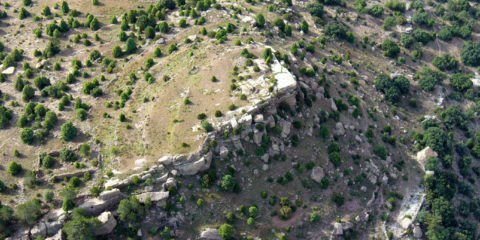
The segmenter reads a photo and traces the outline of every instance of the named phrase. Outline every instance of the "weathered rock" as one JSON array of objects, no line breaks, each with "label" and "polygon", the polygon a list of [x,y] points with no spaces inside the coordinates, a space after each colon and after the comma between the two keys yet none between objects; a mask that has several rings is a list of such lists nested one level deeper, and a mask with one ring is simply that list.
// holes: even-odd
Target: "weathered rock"
[{"label": "weathered rock", "polygon": [[95,169],[91,168],[90,169],[86,169],[70,172],[65,173],[57,174],[51,177],[50,181],[62,180],[66,178],[69,178],[77,176],[78,177],[85,176],[83,175],[87,172],[94,173],[95,171]]},{"label": "weathered rock", "polygon": [[425,167],[426,161],[428,157],[437,157],[438,155],[435,151],[428,146],[427,147],[417,153],[417,157],[416,157],[418,162],[420,163],[422,167]]},{"label": "weathered rock", "polygon": [[194,41],[196,41],[197,37],[197,35],[192,35],[188,36],[188,39],[193,42]]},{"label": "weathered rock", "polygon": [[238,123],[243,125],[246,126],[250,126],[252,123],[252,115],[248,114],[249,115],[246,115],[240,118],[238,122]]},{"label": "weathered rock", "polygon": [[159,192],[147,192],[136,195],[137,199],[141,202],[144,202],[148,199],[146,198],[150,198],[151,201],[154,202],[162,201],[167,199],[169,195],[169,192],[167,191],[163,191]]},{"label": "weathered rock", "polygon": [[44,66],[47,62],[47,60],[45,59],[43,60],[41,60],[41,61],[37,63],[35,67],[38,69],[45,67]]},{"label": "weathered rock", "polygon": [[164,186],[165,191],[166,190],[170,187],[172,186],[176,187],[177,185],[177,180],[176,182],[175,178],[171,177],[167,179],[163,186]]},{"label": "weathered rock", "polygon": [[343,124],[341,122],[337,122],[336,125],[336,134],[339,135],[343,135],[345,134],[345,130]]},{"label": "weathered rock", "polygon": [[220,235],[217,229],[210,228],[206,228],[200,235],[200,236],[199,240],[221,240],[223,239]]},{"label": "weathered rock", "polygon": [[111,233],[114,229],[116,227],[117,223],[116,219],[114,217],[111,212],[107,211],[108,212],[104,212],[97,217],[101,224],[99,228],[94,231],[95,236],[105,235]]},{"label": "weathered rock", "polygon": [[172,164],[175,160],[175,159],[179,158],[179,156],[171,155],[166,155],[164,156],[159,159],[158,160],[159,163],[164,165],[168,165]]},{"label": "weathered rock", "polygon": [[123,193],[118,189],[113,189],[111,190],[102,192],[97,198],[89,199],[82,203],[79,207],[79,208],[83,208],[87,214],[88,215],[97,215],[104,211],[113,207],[117,205],[122,199],[126,198],[126,195]]},{"label": "weathered rock", "polygon": [[339,236],[343,235],[343,228],[341,223],[335,222],[334,225],[333,235]]},{"label": "weathered rock", "polygon": [[423,233],[420,227],[418,225],[414,227],[413,230],[413,236],[418,239],[420,239],[423,235]]},{"label": "weathered rock", "polygon": [[221,158],[225,158],[227,157],[229,152],[228,148],[224,147],[226,146],[221,146],[220,149],[219,155]]},{"label": "weathered rock", "polygon": [[107,180],[104,185],[105,188],[108,189],[115,188],[119,188],[128,185],[130,183],[129,179],[123,179],[113,178],[108,180]]},{"label": "weathered rock", "polygon": [[62,231],[60,229],[54,236],[46,238],[46,240],[61,240],[65,239],[63,237]]},{"label": "weathered rock", "polygon": [[262,141],[263,134],[264,133],[255,128],[254,131],[254,137],[253,135],[254,142],[255,144],[260,145]]},{"label": "weathered rock", "polygon": [[207,170],[210,166],[212,158],[211,153],[210,151],[208,154],[196,161],[175,166],[180,173],[184,175],[194,175],[198,173],[199,172]]},{"label": "weathered rock", "polygon": [[312,180],[318,183],[322,182],[321,181],[325,176],[325,174],[323,168],[317,166],[312,169],[311,176]]},{"label": "weathered rock", "polygon": [[9,67],[6,69],[2,71],[2,74],[6,75],[10,75],[14,73],[15,71],[15,67],[11,66],[12,67]]},{"label": "weathered rock", "polygon": [[254,122],[257,123],[263,123],[265,122],[263,114],[257,114],[256,116],[255,114]]},{"label": "weathered rock", "polygon": [[338,109],[334,100],[332,98],[331,101],[331,107],[332,111],[337,111]]},{"label": "weathered rock", "polygon": [[281,123],[281,130],[282,128],[281,134],[282,138],[287,138],[290,133],[292,124],[290,122],[283,120]]}]

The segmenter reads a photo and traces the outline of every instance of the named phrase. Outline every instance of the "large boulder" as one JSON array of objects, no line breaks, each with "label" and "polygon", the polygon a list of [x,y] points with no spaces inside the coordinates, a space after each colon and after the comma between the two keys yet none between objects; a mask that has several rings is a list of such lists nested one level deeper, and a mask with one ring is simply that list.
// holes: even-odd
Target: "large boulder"
[{"label": "large boulder", "polygon": [[259,145],[260,146],[262,142],[263,132],[259,131],[256,127],[254,130],[254,136],[253,136],[255,144]]},{"label": "large boulder", "polygon": [[280,124],[281,130],[282,130],[281,133],[281,137],[284,138],[288,137],[288,136],[290,133],[292,124],[288,121],[283,120]]},{"label": "large boulder", "polygon": [[343,234],[343,227],[341,223],[335,222],[334,225],[333,235],[338,236],[344,235]]},{"label": "large boulder", "polygon": [[9,67],[2,71],[2,74],[6,75],[10,75],[14,73],[15,71],[15,67],[11,66],[12,67]]},{"label": "large boulder", "polygon": [[337,122],[336,125],[336,129],[335,133],[338,135],[344,135],[345,133],[345,129],[342,123],[341,122]]},{"label": "large boulder", "polygon": [[219,155],[222,159],[227,157],[229,152],[228,148],[224,147],[226,146],[221,146],[220,148]]},{"label": "large boulder", "polygon": [[97,215],[117,205],[122,199],[126,198],[126,195],[123,193],[118,189],[113,189],[111,190],[102,192],[97,198],[89,199],[82,203],[79,207],[79,208],[83,208],[87,214],[91,216],[93,215]]},{"label": "large boulder", "polygon": [[199,240],[223,240],[223,239],[220,235],[217,229],[209,228],[208,228],[203,231],[202,232],[200,236]]},{"label": "large boulder", "polygon": [[325,174],[323,168],[317,166],[312,169],[311,176],[312,180],[318,183],[322,182],[321,181],[325,176]]},{"label": "large boulder", "polygon": [[428,146],[427,147],[417,153],[417,158],[416,156],[417,161],[421,164],[422,167],[425,167],[426,162],[428,157],[436,157],[439,155],[433,149]]},{"label": "large boulder", "polygon": [[99,236],[108,234],[112,232],[115,228],[117,224],[117,222],[116,220],[110,211],[106,211],[108,212],[104,212],[97,217],[101,224],[100,227],[95,230],[95,236]]},{"label": "large boulder", "polygon": [[419,239],[423,236],[422,229],[421,231],[420,225],[419,227],[418,225],[414,227],[413,230],[413,234],[414,238]]}]

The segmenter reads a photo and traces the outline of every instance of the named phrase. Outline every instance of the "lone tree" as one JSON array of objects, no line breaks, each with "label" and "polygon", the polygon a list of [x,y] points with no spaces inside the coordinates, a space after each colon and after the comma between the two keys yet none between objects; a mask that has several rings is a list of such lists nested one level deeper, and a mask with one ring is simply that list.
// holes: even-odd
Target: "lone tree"
[{"label": "lone tree", "polygon": [[62,139],[66,141],[70,141],[74,138],[76,137],[77,133],[77,128],[75,127],[71,121],[68,122],[62,125],[61,130],[61,135]]}]

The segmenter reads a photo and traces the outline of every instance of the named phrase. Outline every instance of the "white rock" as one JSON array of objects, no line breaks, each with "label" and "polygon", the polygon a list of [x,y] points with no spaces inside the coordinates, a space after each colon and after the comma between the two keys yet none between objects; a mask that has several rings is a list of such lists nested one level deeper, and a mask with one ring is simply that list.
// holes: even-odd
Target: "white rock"
[{"label": "white rock", "polygon": [[264,123],[265,121],[264,122],[264,118],[263,114],[257,114],[256,116],[255,114],[254,122],[257,123]]},{"label": "white rock", "polygon": [[223,240],[223,239],[220,235],[217,229],[210,228],[206,228],[200,235],[200,239],[203,240]]},{"label": "white rock", "polygon": [[14,73],[15,71],[15,67],[11,66],[12,67],[9,67],[3,71],[2,70],[2,74],[6,75],[10,75]]}]

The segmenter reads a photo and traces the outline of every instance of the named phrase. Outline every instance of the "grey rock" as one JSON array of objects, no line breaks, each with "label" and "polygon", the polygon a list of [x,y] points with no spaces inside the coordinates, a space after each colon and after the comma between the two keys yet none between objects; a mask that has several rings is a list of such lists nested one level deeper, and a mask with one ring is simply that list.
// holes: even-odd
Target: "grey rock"
[{"label": "grey rock", "polygon": [[227,157],[229,152],[228,148],[224,147],[226,146],[222,146],[220,147],[220,151],[219,155],[221,158],[225,158]]},{"label": "grey rock", "polygon": [[101,224],[99,228],[95,230],[94,235],[96,236],[105,235],[111,233],[115,228],[117,224],[117,222],[111,212],[107,211],[108,212],[104,212],[97,217]]},{"label": "grey rock", "polygon": [[321,181],[325,176],[325,174],[323,168],[317,166],[312,169],[311,176],[312,180],[318,183],[322,182]]},{"label": "grey rock", "polygon": [[136,195],[137,199],[141,202],[145,202],[149,197],[152,202],[157,202],[165,200],[169,197],[169,192],[167,191],[162,191],[160,192],[147,192]]},{"label": "grey rock", "polygon": [[118,189],[113,189],[111,190],[102,192],[97,198],[89,199],[82,203],[79,207],[79,208],[83,208],[87,214],[88,215],[92,216],[93,215],[97,215],[112,207],[116,206],[122,199],[126,198],[126,195],[123,193]]},{"label": "grey rock", "polygon": [[420,239],[423,235],[423,233],[420,227],[418,225],[414,227],[413,230],[413,236],[418,239]]},{"label": "grey rock", "polygon": [[343,234],[343,228],[341,223],[335,222],[334,225],[333,235],[338,236],[344,235]]}]

